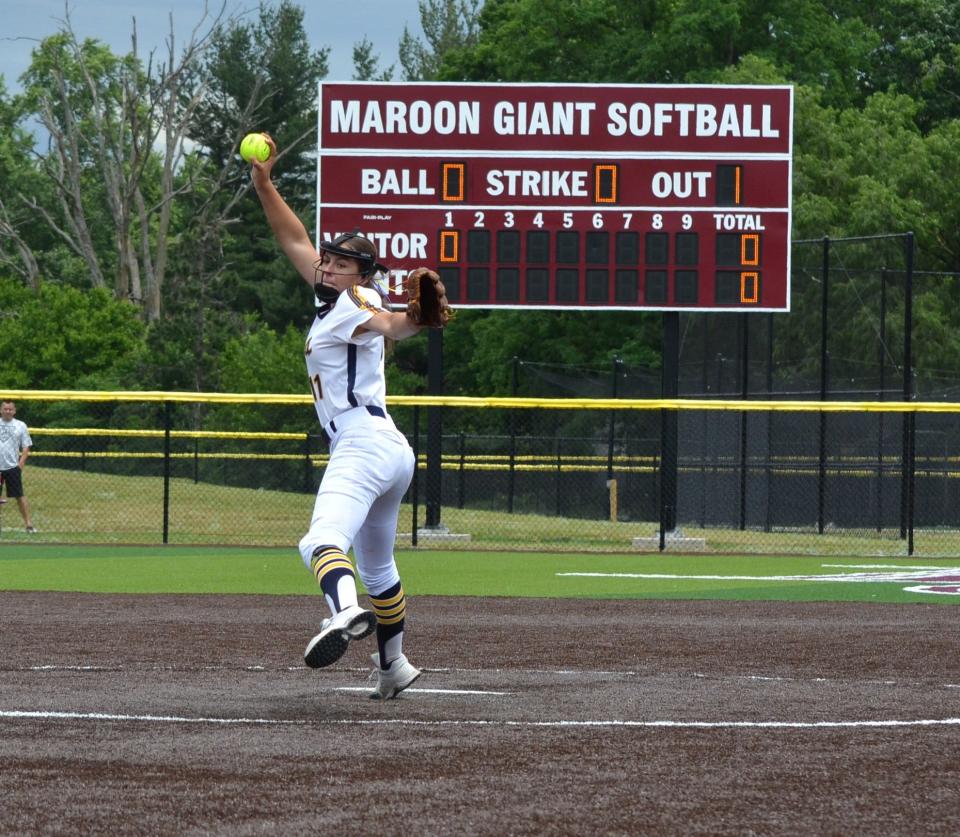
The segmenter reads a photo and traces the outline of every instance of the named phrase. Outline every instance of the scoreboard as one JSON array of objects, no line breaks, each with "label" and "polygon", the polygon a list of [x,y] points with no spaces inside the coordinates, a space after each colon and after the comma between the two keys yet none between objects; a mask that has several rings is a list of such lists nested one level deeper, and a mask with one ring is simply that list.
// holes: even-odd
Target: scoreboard
[{"label": "scoreboard", "polygon": [[317,242],[355,229],[376,242],[394,303],[403,301],[402,279],[411,269],[428,265],[439,272],[456,307],[648,310],[789,311],[793,91],[791,86],[696,86],[338,82],[319,84]]}]

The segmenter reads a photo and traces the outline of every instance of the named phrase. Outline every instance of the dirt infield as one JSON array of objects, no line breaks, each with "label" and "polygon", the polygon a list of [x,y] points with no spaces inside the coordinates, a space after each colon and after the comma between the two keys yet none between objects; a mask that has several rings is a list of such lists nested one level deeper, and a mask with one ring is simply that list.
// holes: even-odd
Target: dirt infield
[{"label": "dirt infield", "polygon": [[426,674],[395,702],[367,700],[369,639],[355,645],[337,667],[317,672],[303,668],[299,652],[322,615],[317,597],[91,595],[50,593],[0,593],[0,805],[2,834],[278,834],[350,831],[380,835],[406,834],[871,833],[960,833],[960,673],[957,608],[937,605],[900,605],[417,598],[411,601],[408,651]]}]

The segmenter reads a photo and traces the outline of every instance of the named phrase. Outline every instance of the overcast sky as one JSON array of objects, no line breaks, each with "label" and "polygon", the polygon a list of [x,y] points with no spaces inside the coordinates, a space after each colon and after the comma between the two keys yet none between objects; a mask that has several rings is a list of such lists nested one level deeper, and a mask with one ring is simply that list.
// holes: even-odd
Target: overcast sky
[{"label": "overcast sky", "polygon": [[[417,37],[422,37],[418,0],[300,0],[299,5],[305,9],[304,24],[312,48],[330,47],[328,80],[349,80],[353,75],[352,46],[365,37],[374,44],[380,55],[380,68],[385,69],[394,63],[394,80],[402,80],[402,70],[398,58],[398,45],[405,26]],[[136,18],[140,54],[145,57],[153,47],[163,49],[165,37],[169,31],[169,14],[173,14],[175,36],[178,42],[184,42],[202,16],[203,0],[69,0],[70,17],[74,29],[81,38],[94,37],[104,42],[117,54],[129,51],[132,19]],[[29,65],[31,51],[41,39],[57,31],[64,16],[64,0],[0,0],[0,72],[8,92],[20,89],[17,80]],[[248,10],[256,20],[257,0],[228,0],[228,10]],[[209,8],[218,10],[222,0],[209,0]]]}]

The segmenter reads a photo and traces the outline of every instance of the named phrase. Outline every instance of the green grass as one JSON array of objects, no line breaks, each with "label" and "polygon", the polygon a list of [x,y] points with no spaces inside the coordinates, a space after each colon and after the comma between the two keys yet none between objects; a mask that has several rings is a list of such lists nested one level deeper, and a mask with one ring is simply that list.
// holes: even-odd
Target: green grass
[{"label": "green grass", "polygon": [[[125,476],[30,466],[25,473],[26,488],[39,534],[27,536],[13,502],[0,508],[0,546],[24,542],[114,544],[161,544],[163,532],[163,480],[157,476]],[[312,494],[198,483],[181,478],[170,480],[169,543],[191,545],[294,547],[310,519],[314,501]],[[442,549],[624,553],[634,551],[633,538],[656,538],[656,522],[589,520],[525,513],[443,507],[442,522],[452,533],[470,535],[470,541],[457,545],[421,541],[421,546]],[[816,534],[810,531],[770,532],[715,528],[705,529],[684,525],[685,536],[702,539],[706,553],[737,553],[816,555],[846,555],[906,557],[906,544],[895,531],[847,530]],[[918,530],[915,539],[916,556],[960,556],[960,531]],[[402,548],[411,546],[412,508],[406,505],[401,509],[398,544]],[[421,502],[417,517],[422,527],[425,511]]]},{"label": "green grass", "polygon": [[[163,543],[163,479],[158,476],[126,476],[29,466],[25,473],[25,491],[30,501],[33,521],[40,534],[29,538],[23,532],[21,519],[12,501],[2,508],[2,542],[30,540],[82,543]],[[170,480],[169,542],[203,544],[296,543],[311,515],[314,499],[313,495],[197,483],[183,478]]]},{"label": "green grass", "polygon": [[[960,604],[960,597],[905,592],[903,588],[920,582],[893,580],[850,582],[778,578],[784,576],[815,576],[861,572],[890,573],[894,567],[911,568],[921,564],[915,560],[883,561],[884,568],[859,569],[869,562],[859,558],[728,556],[622,555],[469,552],[399,551],[397,558],[406,591],[411,596],[449,595],[624,599],[699,599],[813,601],[909,602]],[[5,547],[0,554],[0,590],[51,590],[108,593],[180,593],[317,594],[314,583],[295,549],[186,547],[72,546],[28,544]],[[650,578],[565,576],[559,573],[675,574],[687,578]],[[928,566],[951,568],[960,576],[960,558],[923,563]],[[697,579],[689,576],[722,576],[714,579]],[[735,576],[758,577],[747,581]]]}]

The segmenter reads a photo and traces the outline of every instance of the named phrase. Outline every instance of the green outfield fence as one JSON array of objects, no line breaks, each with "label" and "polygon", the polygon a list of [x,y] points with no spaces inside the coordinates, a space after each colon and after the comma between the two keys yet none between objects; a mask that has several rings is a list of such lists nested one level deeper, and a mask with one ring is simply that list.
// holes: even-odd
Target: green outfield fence
[{"label": "green outfield fence", "polygon": [[[419,466],[401,514],[397,545],[417,548],[632,552],[669,551],[886,556],[960,555],[960,404],[933,402],[801,401],[393,396],[387,407],[417,452]],[[307,526],[328,455],[307,395],[49,391],[7,391],[30,428],[35,446],[23,478],[38,534],[26,535],[14,502],[0,506],[0,544],[27,540],[66,543],[156,543],[294,546]],[[680,430],[676,450],[663,449],[661,416],[676,410]],[[661,480],[671,468],[676,478]],[[677,485],[669,497],[663,487]]]}]

